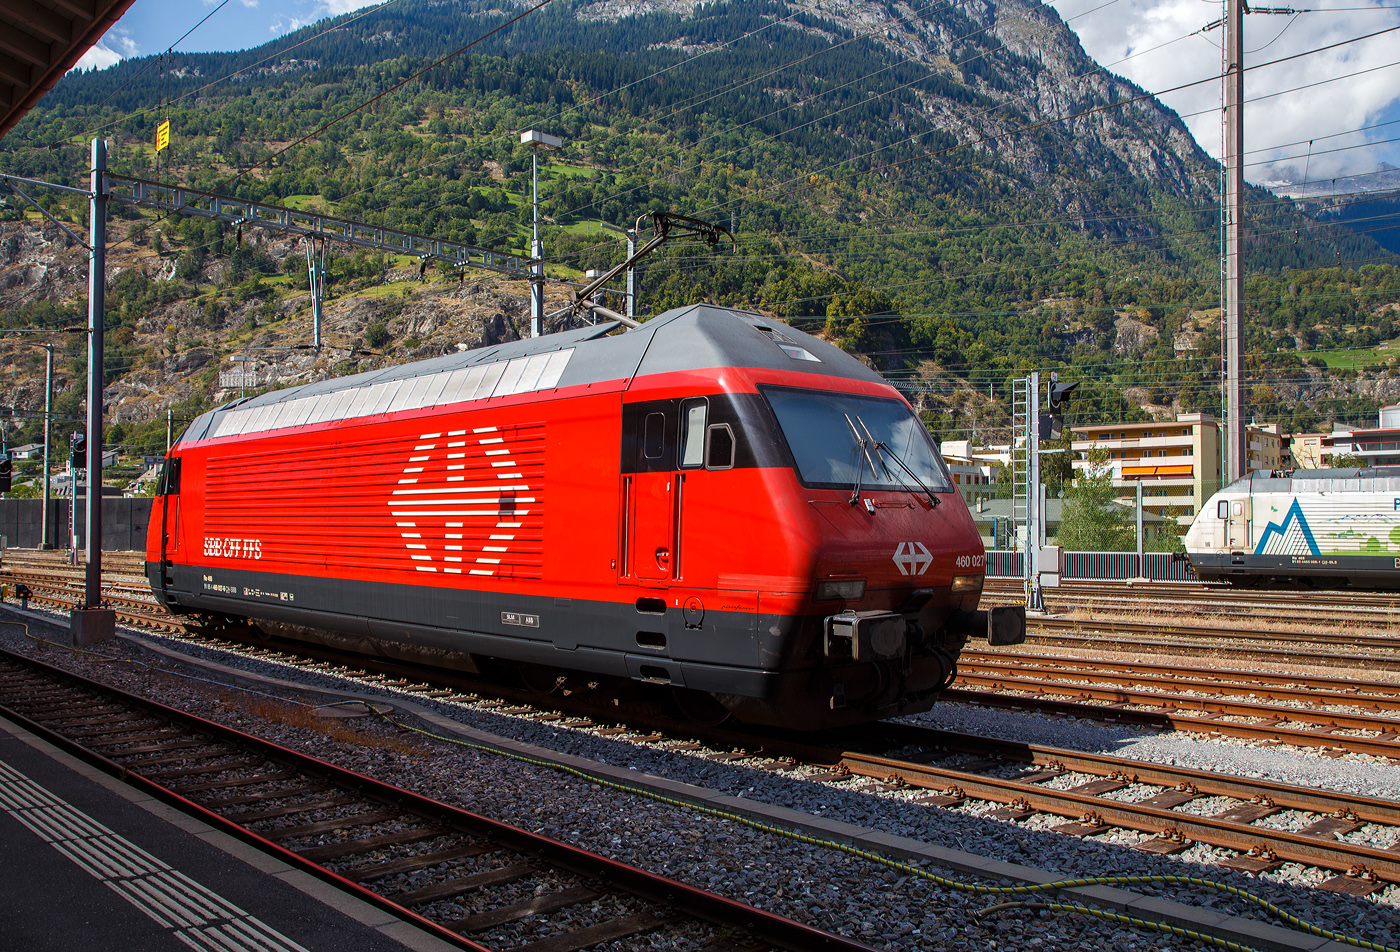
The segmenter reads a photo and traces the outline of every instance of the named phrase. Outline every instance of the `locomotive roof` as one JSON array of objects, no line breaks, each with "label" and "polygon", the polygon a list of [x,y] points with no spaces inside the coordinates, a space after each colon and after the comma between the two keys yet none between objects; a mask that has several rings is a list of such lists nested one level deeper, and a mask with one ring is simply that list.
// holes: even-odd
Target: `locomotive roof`
[{"label": "locomotive roof", "polygon": [[670,310],[618,335],[616,322],[486,347],[261,394],[224,405],[197,418],[181,438],[181,442],[243,434],[527,392],[664,373],[730,367],[796,370],[839,378],[883,382],[880,376],[839,348],[758,313],[700,304]]},{"label": "locomotive roof", "polygon": [[1281,492],[1400,492],[1400,467],[1366,467],[1362,468],[1335,468],[1303,469],[1270,473],[1256,472],[1231,484],[1229,488],[1256,493]]}]

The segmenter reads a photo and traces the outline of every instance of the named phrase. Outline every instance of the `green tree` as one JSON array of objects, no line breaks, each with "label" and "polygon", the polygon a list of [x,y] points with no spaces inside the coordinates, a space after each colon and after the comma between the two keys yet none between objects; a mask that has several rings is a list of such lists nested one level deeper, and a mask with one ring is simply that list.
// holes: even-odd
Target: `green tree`
[{"label": "green tree", "polygon": [[1056,539],[1057,544],[1071,551],[1125,551],[1135,548],[1135,529],[1129,524],[1130,511],[1116,502],[1116,492],[1112,484],[1111,467],[1108,463],[1107,451],[1096,448],[1089,450],[1086,467],[1066,492],[1061,523]]},{"label": "green tree", "polygon": [[1163,514],[1164,522],[1156,532],[1148,536],[1144,551],[1163,552],[1185,551],[1184,536],[1190,525],[1182,525],[1178,520],[1182,513],[1178,506],[1170,506]]}]

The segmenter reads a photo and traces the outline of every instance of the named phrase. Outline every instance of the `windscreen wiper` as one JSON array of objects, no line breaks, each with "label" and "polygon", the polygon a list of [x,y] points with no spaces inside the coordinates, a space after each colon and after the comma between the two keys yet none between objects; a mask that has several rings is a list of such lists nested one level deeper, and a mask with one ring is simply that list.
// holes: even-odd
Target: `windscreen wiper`
[{"label": "windscreen wiper", "polygon": [[[862,441],[862,445],[868,443],[873,444],[883,463],[883,454],[887,454],[927,495],[935,508],[942,502],[934,493],[912,470],[896,452],[888,446],[885,442],[875,439],[868,426],[858,415],[857,420],[866,433],[866,440]],[[884,470],[888,477],[888,469]]]},{"label": "windscreen wiper", "polygon": [[877,468],[874,457],[870,455],[868,437],[863,437],[852,421],[849,414],[843,414],[854,439],[854,448],[856,452],[856,475],[851,495],[848,501],[852,505],[857,504],[862,486],[862,480],[864,464],[869,461],[873,477],[877,475]]}]

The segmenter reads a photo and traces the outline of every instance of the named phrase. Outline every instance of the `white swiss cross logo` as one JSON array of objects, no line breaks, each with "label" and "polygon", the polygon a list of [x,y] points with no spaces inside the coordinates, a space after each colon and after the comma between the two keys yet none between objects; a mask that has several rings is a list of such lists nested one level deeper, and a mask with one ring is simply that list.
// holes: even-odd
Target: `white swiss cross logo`
[{"label": "white swiss cross logo", "polygon": [[893,558],[902,575],[921,575],[927,570],[933,559],[931,553],[921,542],[905,542],[900,543]]}]

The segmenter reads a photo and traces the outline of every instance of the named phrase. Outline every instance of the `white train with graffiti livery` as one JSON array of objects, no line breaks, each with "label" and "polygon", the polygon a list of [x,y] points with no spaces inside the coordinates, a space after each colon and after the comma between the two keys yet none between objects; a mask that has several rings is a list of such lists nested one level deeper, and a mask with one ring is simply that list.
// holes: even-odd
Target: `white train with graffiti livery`
[{"label": "white train with graffiti livery", "polygon": [[1379,468],[1295,470],[1281,474],[1256,473],[1235,482],[1214,495],[1197,516],[1185,537],[1186,554],[1201,581],[1223,581],[1246,586],[1309,585],[1319,587],[1400,589],[1400,467]]}]

